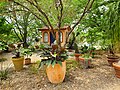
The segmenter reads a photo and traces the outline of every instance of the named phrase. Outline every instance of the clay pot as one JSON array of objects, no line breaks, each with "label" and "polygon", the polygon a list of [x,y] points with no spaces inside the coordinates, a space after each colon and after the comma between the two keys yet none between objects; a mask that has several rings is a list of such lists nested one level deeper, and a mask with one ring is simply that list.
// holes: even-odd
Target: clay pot
[{"label": "clay pot", "polygon": [[53,51],[54,50],[58,48],[58,45],[53,44],[52,47]]},{"label": "clay pot", "polygon": [[91,59],[89,57],[86,61],[85,58],[81,58],[80,56],[79,61],[83,68],[87,68],[91,66]]},{"label": "clay pot", "polygon": [[24,57],[18,57],[20,58],[12,57],[12,61],[14,65],[16,71],[19,71],[23,69],[24,59]]},{"label": "clay pot", "polygon": [[113,63],[113,66],[115,70],[116,74],[115,73],[116,77],[120,78],[120,64],[116,63]]},{"label": "clay pot", "polygon": [[108,58],[108,62],[110,66],[114,66],[113,65],[114,62],[118,62],[119,61],[119,57],[111,55],[111,56],[106,57]]},{"label": "clay pot", "polygon": [[25,65],[27,65],[31,64],[31,58],[26,58],[25,61]]},{"label": "clay pot", "polygon": [[51,64],[50,66],[46,68],[46,72],[49,80],[51,83],[57,84],[63,82],[64,78],[65,78],[66,70],[66,61],[64,61],[63,63],[62,61],[62,66],[58,65],[60,64],[55,64],[54,69]]},{"label": "clay pot", "polygon": [[75,53],[75,57],[76,61],[79,61],[79,56],[81,56],[81,54],[77,53]]}]

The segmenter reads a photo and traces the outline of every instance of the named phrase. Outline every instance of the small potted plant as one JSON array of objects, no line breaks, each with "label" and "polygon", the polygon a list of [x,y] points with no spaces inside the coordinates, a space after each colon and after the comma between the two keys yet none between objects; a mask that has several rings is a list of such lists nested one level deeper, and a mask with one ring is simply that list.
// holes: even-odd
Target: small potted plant
[{"label": "small potted plant", "polygon": [[25,65],[27,65],[31,64],[31,60],[30,56],[32,56],[32,50],[29,48],[25,48],[27,49],[23,49],[22,54],[26,56],[25,61]]},{"label": "small potted plant", "polygon": [[75,52],[75,57],[76,61],[79,61],[79,57],[81,54],[79,51],[78,45],[76,43],[74,44]]},{"label": "small potted plant", "polygon": [[109,65],[112,66],[114,62],[118,62],[119,61],[119,57],[115,55],[115,54],[112,48],[109,48],[109,52],[108,57],[107,55]]},{"label": "small potted plant", "polygon": [[60,51],[58,51],[57,47],[56,50],[55,48],[53,53],[53,49],[52,46],[50,49],[50,46],[48,50],[48,48],[44,48],[42,47],[41,51],[40,56],[44,58],[45,59],[41,59],[43,60],[41,61],[39,66],[40,68],[44,65],[46,65],[47,66],[46,71],[48,78],[51,83],[59,83],[63,82],[64,78],[65,78],[66,68],[66,64],[67,54],[65,49],[63,48],[62,47]]},{"label": "small potted plant", "polygon": [[79,58],[79,61],[83,68],[88,68],[92,65],[91,64],[92,59],[89,54],[84,54],[83,56]]},{"label": "small potted plant", "polygon": [[109,55],[107,56],[109,65],[112,66],[114,62],[118,62],[119,61],[119,57],[115,55]]},{"label": "small potted plant", "polygon": [[17,47],[13,53],[15,55],[12,57],[12,61],[14,65],[16,71],[19,71],[23,69],[24,60],[24,56],[21,56],[21,44],[20,42],[17,46]]}]

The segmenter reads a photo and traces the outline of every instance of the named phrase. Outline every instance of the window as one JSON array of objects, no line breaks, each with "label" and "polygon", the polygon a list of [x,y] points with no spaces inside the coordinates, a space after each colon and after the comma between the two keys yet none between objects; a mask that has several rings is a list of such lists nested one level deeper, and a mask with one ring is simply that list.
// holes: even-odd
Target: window
[{"label": "window", "polygon": [[60,32],[60,41],[63,42],[63,34],[64,33]]},{"label": "window", "polygon": [[48,33],[46,32],[44,32],[43,38],[43,42],[47,43],[48,41]]}]

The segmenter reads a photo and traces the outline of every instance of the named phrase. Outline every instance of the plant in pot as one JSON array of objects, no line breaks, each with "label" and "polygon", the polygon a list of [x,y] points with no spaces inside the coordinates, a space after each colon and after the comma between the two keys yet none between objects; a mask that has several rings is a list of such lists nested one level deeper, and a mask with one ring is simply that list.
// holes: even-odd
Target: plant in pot
[{"label": "plant in pot", "polygon": [[79,58],[80,63],[82,66],[82,68],[87,68],[91,67],[91,63],[92,59],[89,54],[84,54],[83,56]]},{"label": "plant in pot", "polygon": [[78,45],[75,43],[74,42],[75,53],[75,57],[76,61],[79,61],[79,57],[81,54],[79,51]]},{"label": "plant in pot", "polygon": [[53,50],[52,46],[50,49],[50,47],[48,48],[43,48],[42,46],[40,56],[44,58],[45,59],[42,59],[39,66],[40,68],[44,65],[46,65],[47,69],[46,67],[46,71],[49,81],[52,83],[59,83],[63,82],[64,78],[65,78],[66,68],[66,60],[68,56],[66,50],[65,49],[61,47],[61,49],[58,54],[58,48],[54,49],[54,53]]},{"label": "plant in pot", "polygon": [[25,65],[27,65],[31,64],[31,60],[30,56],[32,56],[32,50],[30,48],[26,48],[22,50],[22,54],[26,56],[25,61]]},{"label": "plant in pot", "polygon": [[16,71],[19,71],[23,69],[24,60],[24,56],[21,56],[21,52],[22,48],[21,49],[21,44],[20,42],[17,46],[17,47],[13,53],[15,55],[12,57],[12,61],[14,65]]},{"label": "plant in pot", "polygon": [[114,54],[113,48],[110,47],[109,49],[109,53],[107,57],[108,58],[108,62],[110,66],[114,66],[113,65],[114,62],[118,62],[119,61],[119,57]]}]

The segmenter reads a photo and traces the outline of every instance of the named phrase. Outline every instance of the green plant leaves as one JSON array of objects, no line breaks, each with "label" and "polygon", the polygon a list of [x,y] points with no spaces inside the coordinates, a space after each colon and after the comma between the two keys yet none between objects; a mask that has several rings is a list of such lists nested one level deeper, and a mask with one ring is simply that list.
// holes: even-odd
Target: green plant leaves
[{"label": "green plant leaves", "polygon": [[57,63],[61,66],[62,66],[62,62],[61,61],[57,61]]},{"label": "green plant leaves", "polygon": [[53,60],[47,60],[46,63],[47,67],[49,67],[51,65],[52,61]]},{"label": "green plant leaves", "polygon": [[52,63],[52,64],[53,69],[56,63],[56,60],[55,59]]},{"label": "green plant leaves", "polygon": [[8,70],[4,70],[0,71],[0,80],[6,80],[8,76]]},{"label": "green plant leaves", "polygon": [[60,64],[58,65],[62,66],[62,61],[52,60],[47,60],[43,59],[40,63],[39,65],[39,69],[40,69],[44,66],[42,65],[46,65],[48,69],[49,66],[50,67],[51,64],[54,69],[55,64]]}]

